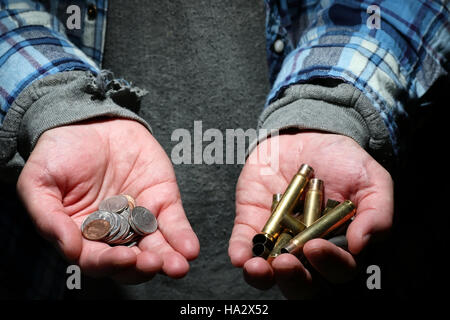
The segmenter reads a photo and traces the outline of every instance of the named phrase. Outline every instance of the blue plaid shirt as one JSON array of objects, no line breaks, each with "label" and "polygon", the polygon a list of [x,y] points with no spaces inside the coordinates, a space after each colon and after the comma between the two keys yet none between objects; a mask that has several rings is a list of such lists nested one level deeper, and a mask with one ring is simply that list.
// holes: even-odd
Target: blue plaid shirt
[{"label": "blue plaid shirt", "polygon": [[[382,117],[389,131],[394,152],[398,152],[398,119],[407,116],[406,106],[409,101],[422,97],[439,77],[448,75],[450,51],[450,2],[446,0],[331,0],[324,1],[310,0],[297,1],[289,0],[266,0],[266,22],[267,54],[272,87],[267,100],[267,104],[278,98],[285,88],[295,83],[307,82],[315,78],[334,78],[342,80],[355,86],[365,94]],[[380,28],[373,28],[372,19],[374,11],[367,8],[375,4],[379,8]],[[282,53],[276,53],[273,47],[275,40],[283,40],[285,49]]]},{"label": "blue plaid shirt", "polygon": [[[449,1],[444,0],[279,0],[265,0],[267,52],[272,88],[267,99],[267,104],[278,98],[285,88],[295,83],[307,82],[315,78],[336,78],[352,84],[364,93],[379,112],[389,130],[393,146],[396,152],[398,132],[397,119],[407,115],[405,106],[410,99],[420,98],[438,78],[448,73],[450,48]],[[68,70],[91,70],[95,75],[101,66],[105,35],[107,0],[36,1],[26,0],[0,0],[0,126],[13,101],[25,87],[35,80],[50,74]],[[65,24],[69,16],[66,9],[75,3],[81,10],[81,29],[69,30]],[[369,28],[367,22],[374,13],[367,9],[374,4],[379,7],[380,28]],[[274,42],[280,39],[285,46],[281,53],[274,49]],[[95,16],[88,13],[95,8]]]},{"label": "blue plaid shirt", "polygon": [[[22,91],[26,87],[34,81],[48,75],[70,70],[89,70],[97,74],[101,65],[106,27],[106,0],[88,1],[60,1],[0,0],[0,126],[10,106]],[[67,12],[67,8],[71,5],[77,5],[80,10],[80,29],[71,29],[66,28],[66,22],[70,16],[71,11]]]}]

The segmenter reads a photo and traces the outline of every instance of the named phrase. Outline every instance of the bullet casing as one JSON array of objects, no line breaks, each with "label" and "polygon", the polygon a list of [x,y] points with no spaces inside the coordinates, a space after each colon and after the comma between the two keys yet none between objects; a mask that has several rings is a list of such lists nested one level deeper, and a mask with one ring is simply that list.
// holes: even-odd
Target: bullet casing
[{"label": "bullet casing", "polygon": [[288,245],[281,249],[281,253],[288,253],[297,254],[301,252],[306,242],[312,239],[323,237],[350,219],[356,212],[356,207],[350,200],[346,200],[327,213],[291,240]]},{"label": "bullet casing", "polygon": [[321,216],[323,199],[323,181],[319,179],[311,179],[309,182],[309,188],[306,193],[303,214],[304,212],[304,223],[307,227],[311,225]]},{"label": "bullet casing", "polygon": [[306,229],[306,225],[298,219],[292,216],[292,215],[288,214],[284,215],[282,220],[281,223],[284,228],[288,229],[291,233],[295,235],[301,232]]},{"label": "bullet casing", "polygon": [[294,214],[294,210],[309,180],[313,173],[313,169],[304,163],[300,168],[298,172],[291,181],[278,204],[264,227],[262,231],[271,241],[275,240],[282,230],[282,225],[281,223],[285,215],[290,215]]},{"label": "bullet casing", "polygon": [[325,209],[323,210],[322,215],[325,215],[329,210],[335,208],[338,204],[339,206],[340,202],[336,200],[330,199],[328,199],[326,205]]},{"label": "bullet casing", "polygon": [[270,249],[265,245],[261,243],[257,243],[253,245],[252,252],[254,257],[261,257],[265,259],[268,257],[271,252],[271,249]]},{"label": "bullet casing", "polygon": [[281,250],[282,248],[289,243],[289,242],[293,237],[293,235],[285,230],[284,232],[280,234],[274,247],[270,253],[267,260],[270,264],[279,254],[280,256]]},{"label": "bullet casing", "polygon": [[[252,241],[254,246],[259,243],[263,244],[264,245],[270,249],[272,249],[274,244],[274,239],[262,233],[259,233],[254,236]],[[273,194],[272,201],[271,210],[272,214],[274,210],[277,206],[283,194],[281,193],[276,193],[278,194]]]},{"label": "bullet casing", "polygon": [[276,193],[278,194],[273,194],[271,209],[271,213],[273,213],[273,212],[277,206],[282,197],[283,194],[281,193]]}]

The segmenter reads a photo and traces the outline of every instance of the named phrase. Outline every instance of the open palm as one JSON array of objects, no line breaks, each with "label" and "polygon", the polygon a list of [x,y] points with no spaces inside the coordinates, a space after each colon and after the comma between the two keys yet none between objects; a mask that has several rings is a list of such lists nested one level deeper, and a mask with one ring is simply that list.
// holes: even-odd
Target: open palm
[{"label": "open palm", "polygon": [[[146,128],[137,122],[129,120],[117,119],[76,124],[48,130],[40,137],[22,172],[17,185],[18,191],[39,232],[46,238],[55,243],[57,247],[68,260],[78,264],[85,273],[92,276],[108,276],[125,283],[137,283],[149,280],[159,271],[175,278],[184,276],[189,270],[188,260],[196,258],[199,252],[199,242],[184,213],[174,172],[169,159],[163,150]],[[138,245],[130,248],[123,246],[112,247],[107,244],[88,240],[82,237],[80,227],[86,216],[97,210],[99,202],[108,197],[117,194],[128,194],[135,198],[138,205],[148,208],[158,219],[158,231],[139,240]]]},{"label": "open palm", "polygon": [[271,143],[269,139],[261,143],[251,154],[240,175],[236,191],[236,214],[235,223],[229,244],[229,255],[233,265],[244,268],[244,276],[248,283],[259,289],[269,288],[276,283],[287,298],[302,298],[312,296],[318,289],[317,282],[297,258],[290,254],[281,254],[270,264],[262,258],[252,258],[252,238],[256,233],[261,231],[270,214],[272,194],[283,193],[291,179],[298,170],[301,164],[306,163],[314,168],[316,177],[324,181],[325,191],[324,199],[351,200],[357,205],[357,214],[347,230],[348,252],[323,239],[310,240],[305,246],[303,252],[311,265],[326,279],[335,283],[345,282],[351,278],[356,266],[355,255],[359,254],[371,238],[376,237],[391,228],[393,215],[393,184],[389,173],[382,167],[351,138],[334,134],[314,132],[304,132],[295,134],[279,136],[279,169],[270,162],[258,160],[258,154],[270,154]]}]

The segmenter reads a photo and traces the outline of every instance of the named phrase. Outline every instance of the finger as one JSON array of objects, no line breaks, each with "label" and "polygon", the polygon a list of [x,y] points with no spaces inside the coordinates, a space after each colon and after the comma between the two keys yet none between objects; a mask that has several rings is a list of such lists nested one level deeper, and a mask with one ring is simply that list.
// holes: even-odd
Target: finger
[{"label": "finger", "polygon": [[252,240],[255,234],[262,230],[263,227],[270,215],[270,209],[254,204],[248,204],[237,204],[235,223],[233,229],[229,242],[228,254],[233,265],[237,267],[242,267],[246,261],[252,257]]},{"label": "finger", "polygon": [[266,290],[272,287],[275,283],[273,270],[268,262],[262,258],[258,257],[251,259],[246,262],[243,267],[244,278],[248,284],[258,289],[262,290]]},{"label": "finger", "polygon": [[137,255],[137,260],[135,266],[131,266],[124,270],[120,272],[113,275],[112,278],[116,281],[123,284],[137,284],[149,281],[159,272],[161,271],[163,265],[163,261],[159,255],[149,252],[145,251]]},{"label": "finger", "polygon": [[156,213],[158,221],[158,228],[172,248],[182,254],[188,260],[193,260],[198,256],[200,249],[199,241],[188,220],[184,211],[176,183],[174,181],[171,186],[167,183],[159,184],[143,192],[139,198],[139,202],[150,209],[151,211]]},{"label": "finger", "polygon": [[164,237],[174,249],[183,255],[188,260],[192,260],[198,257],[200,249],[199,241],[196,235],[192,229],[188,221],[181,203],[181,199],[174,204],[161,211],[158,217],[159,227]]},{"label": "finger", "polygon": [[333,283],[344,283],[352,279],[356,273],[356,262],[351,254],[328,241],[323,239],[314,239],[306,243],[303,249],[303,253],[310,263],[324,278]]},{"label": "finger", "polygon": [[50,188],[34,186],[28,181],[35,181],[24,172],[18,184],[18,192],[39,233],[45,238],[56,245],[66,259],[70,261],[76,261],[80,256],[82,248],[82,237],[78,227],[75,223],[65,212],[59,195],[56,191],[52,192]]},{"label": "finger", "polygon": [[291,254],[281,254],[271,263],[274,271],[276,282],[284,296],[288,299],[302,299],[310,297],[315,293],[317,289],[313,284],[311,275],[307,269],[302,265],[298,258]]},{"label": "finger", "polygon": [[142,239],[139,244],[139,248],[143,251],[151,252],[159,255],[163,261],[162,270],[167,275],[172,278],[180,278],[186,275],[189,270],[189,265],[185,257],[179,253],[174,250],[167,242],[161,232],[159,230],[154,233]]},{"label": "finger", "polygon": [[383,168],[379,167],[370,171],[372,176],[369,187],[363,188],[356,194],[355,201],[357,205],[357,213],[355,218],[349,226],[347,233],[348,245],[349,250],[353,255],[359,254],[373,236],[380,236],[387,232],[392,227],[394,202],[393,195],[393,183],[391,178]]},{"label": "finger", "polygon": [[252,250],[252,239],[257,232],[249,225],[240,223],[236,223],[233,228],[233,230],[229,241],[228,254],[230,258],[232,264],[236,267],[243,267],[246,262],[253,257]]},{"label": "finger", "polygon": [[79,264],[85,273],[94,276],[109,276],[123,271],[130,267],[135,267],[137,256],[133,249],[123,246],[111,247],[104,243],[83,239],[83,249],[80,257]]}]

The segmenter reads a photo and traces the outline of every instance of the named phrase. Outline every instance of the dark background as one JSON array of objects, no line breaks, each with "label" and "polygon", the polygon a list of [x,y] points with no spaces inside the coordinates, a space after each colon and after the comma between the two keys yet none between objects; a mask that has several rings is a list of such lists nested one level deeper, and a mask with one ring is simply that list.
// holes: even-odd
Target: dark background
[{"label": "dark background", "polygon": [[[141,116],[152,125],[155,136],[169,155],[176,142],[170,141],[173,130],[183,127],[193,133],[194,121],[202,120],[203,129],[216,128],[224,132],[228,128],[254,128],[269,89],[266,64],[263,1],[238,0],[231,3],[222,1],[149,1],[142,7],[142,1],[110,1],[104,67],[150,92],[142,101]],[[235,187],[242,165],[176,165],[175,169],[186,214],[199,238],[201,246],[200,256],[192,262],[189,274],[181,280],[173,280],[161,275],[148,283],[137,286],[120,286],[106,279],[82,278],[82,290],[64,292],[66,275],[64,263],[47,243],[36,234],[15,194],[14,186],[2,185],[0,196],[0,296],[10,298],[64,298],[71,299],[107,298],[150,299],[283,299],[278,290],[260,291],[245,284],[241,270],[232,266],[227,254],[228,240],[232,230],[235,211]],[[440,285],[440,280],[445,273],[443,259],[446,254],[444,247],[447,185],[441,183],[446,181],[446,161],[448,104],[448,82],[441,82],[424,99],[408,106],[412,120],[402,124],[403,150],[394,169],[396,206],[394,227],[383,243],[374,245],[361,256],[361,272],[355,280],[347,285],[330,287],[323,294],[345,298],[378,297],[413,297],[433,294]],[[366,288],[366,267],[372,263],[381,267],[382,290],[371,291]],[[419,105],[432,100],[438,102],[425,107]]]}]

